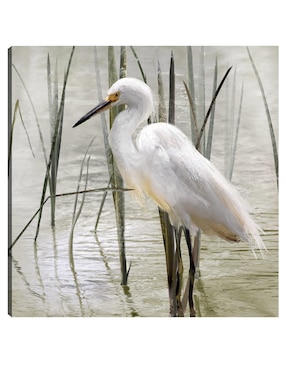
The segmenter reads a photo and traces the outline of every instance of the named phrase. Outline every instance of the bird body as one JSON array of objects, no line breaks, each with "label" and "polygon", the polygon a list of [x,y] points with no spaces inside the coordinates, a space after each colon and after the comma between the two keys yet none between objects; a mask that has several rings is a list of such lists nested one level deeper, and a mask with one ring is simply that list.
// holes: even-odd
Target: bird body
[{"label": "bird body", "polygon": [[76,123],[74,127],[85,121],[95,114],[115,105],[126,104],[127,108],[116,116],[109,137],[110,146],[119,169],[127,187],[134,189],[139,196],[145,193],[153,199],[162,209],[168,213],[172,224],[176,228],[183,226],[194,235],[200,228],[207,234],[214,234],[230,242],[248,241],[252,247],[256,246],[262,251],[265,247],[260,236],[261,231],[250,216],[244,201],[235,189],[206,158],[199,153],[186,135],[173,125],[165,123],[154,123],[146,126],[138,133],[138,127],[151,115],[153,108],[153,97],[151,89],[144,82],[131,78],[122,78],[112,85],[105,100]]}]

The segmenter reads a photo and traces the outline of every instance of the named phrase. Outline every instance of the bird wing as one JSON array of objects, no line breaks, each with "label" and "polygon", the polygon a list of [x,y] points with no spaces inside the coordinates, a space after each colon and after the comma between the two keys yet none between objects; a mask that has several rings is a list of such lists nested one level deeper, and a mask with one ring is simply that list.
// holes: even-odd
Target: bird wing
[{"label": "bird wing", "polygon": [[143,163],[138,163],[138,182],[144,191],[163,209],[169,213],[171,221],[175,226],[185,225],[193,233],[200,227],[206,234],[215,234],[230,241],[249,240],[249,233],[256,238],[258,234],[257,227],[250,217],[245,203],[236,191],[210,162],[197,151],[191,141],[178,129],[173,125],[162,123],[156,123],[145,127],[138,136],[137,145]]}]

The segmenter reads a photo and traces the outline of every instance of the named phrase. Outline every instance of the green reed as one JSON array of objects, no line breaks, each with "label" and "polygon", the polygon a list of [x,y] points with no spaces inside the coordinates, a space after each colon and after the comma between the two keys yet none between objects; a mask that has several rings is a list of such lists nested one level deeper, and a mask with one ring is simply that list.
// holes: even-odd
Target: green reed
[{"label": "green reed", "polygon": [[47,156],[43,137],[37,113],[30,94],[27,87],[16,66],[12,65],[22,84],[27,95],[33,111],[38,131],[46,166],[46,172],[43,185],[40,206],[36,214],[38,214],[38,220],[36,232],[34,239],[37,239],[39,232],[43,206],[46,202],[45,197],[47,186],[49,183],[50,192],[51,208],[52,211],[51,216],[51,225],[54,226],[55,222],[55,209],[56,189],[57,175],[61,144],[63,120],[64,114],[65,94],[67,82],[74,50],[73,46],[67,66],[67,70],[64,77],[62,93],[60,103],[58,100],[58,82],[57,72],[55,73],[54,88],[52,91],[51,74],[50,61],[48,55],[47,64],[48,97],[49,102],[51,137],[51,142],[49,158]]},{"label": "green reed", "polygon": [[[128,275],[126,264],[125,241],[125,200],[124,193],[115,191],[113,193],[113,197],[117,227],[117,233],[119,249],[119,253],[121,270],[121,283],[123,286],[127,285]],[[116,65],[115,58],[114,47],[110,46],[108,49],[108,61],[109,83],[110,87],[118,78]],[[112,156],[112,162],[111,185],[114,188],[123,188],[123,180]],[[121,47],[120,54],[120,78],[126,76],[126,47]],[[112,127],[113,123],[116,116],[124,107],[114,107],[110,109],[110,130]]]},{"label": "green reed", "polygon": [[52,74],[49,54],[47,60],[47,73],[48,95],[49,106],[50,120],[50,137],[52,158],[50,169],[50,182],[49,180],[51,199],[51,225],[54,226],[55,224],[55,197],[52,196],[56,194],[57,177],[61,146],[62,136],[62,131],[64,115],[64,111],[65,97],[66,87],[73,55],[74,51],[74,47],[73,46],[68,63],[67,70],[64,77],[62,93],[60,102],[59,102],[58,79],[57,63],[56,62],[54,77],[54,82],[52,85],[51,76]]},{"label": "green reed", "polygon": [[[53,101],[52,96],[49,92],[50,119],[51,125],[51,143],[49,159],[46,166],[46,172],[45,176],[42,190],[42,194],[40,204],[42,204],[45,198],[46,191],[48,183],[50,184],[51,204],[52,211],[51,218],[51,225],[54,226],[55,224],[55,201],[56,187],[57,175],[60,152],[62,133],[62,129],[64,114],[65,95],[66,87],[70,69],[72,59],[74,51],[74,47],[73,46],[68,63],[67,70],[64,77],[62,93],[59,106],[57,98],[58,90],[56,86],[54,90]],[[36,240],[38,236],[39,232],[42,213],[42,208],[40,208],[36,232],[34,239]],[[48,58],[47,66],[48,78],[48,91],[51,92],[50,79],[50,75],[49,56]]]},{"label": "green reed", "polygon": [[[176,304],[175,300],[176,298],[176,287],[177,283],[176,274],[175,270],[177,269],[175,262],[175,249],[173,228],[170,222],[168,214],[159,207],[158,208],[165,253],[167,274],[168,287],[170,304],[170,313],[175,316]],[[169,113],[168,120],[170,124],[174,124],[175,112],[175,84],[174,61],[173,54],[171,54],[170,62],[169,85]],[[158,64],[158,70],[157,74],[159,103],[158,110],[158,122],[167,122],[167,112],[165,104],[163,83],[162,78],[162,74],[159,61]]]}]

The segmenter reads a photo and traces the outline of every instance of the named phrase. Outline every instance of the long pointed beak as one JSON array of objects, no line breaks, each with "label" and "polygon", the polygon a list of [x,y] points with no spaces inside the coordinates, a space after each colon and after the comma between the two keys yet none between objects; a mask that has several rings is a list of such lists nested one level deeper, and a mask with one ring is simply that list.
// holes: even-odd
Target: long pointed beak
[{"label": "long pointed beak", "polygon": [[107,98],[106,98],[94,108],[77,121],[73,126],[73,128],[81,124],[89,119],[94,115],[102,112],[109,108],[110,108],[112,101]]}]

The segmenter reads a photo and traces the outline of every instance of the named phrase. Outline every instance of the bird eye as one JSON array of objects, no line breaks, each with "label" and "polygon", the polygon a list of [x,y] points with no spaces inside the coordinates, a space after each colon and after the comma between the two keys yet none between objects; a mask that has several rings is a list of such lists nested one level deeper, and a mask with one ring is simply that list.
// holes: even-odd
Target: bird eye
[{"label": "bird eye", "polygon": [[114,93],[114,100],[117,101],[118,100],[120,96],[120,92],[116,91],[118,92]]},{"label": "bird eye", "polygon": [[120,92],[116,92],[114,93],[113,93],[108,96],[108,100],[112,102],[116,102],[119,98],[120,94]]}]

